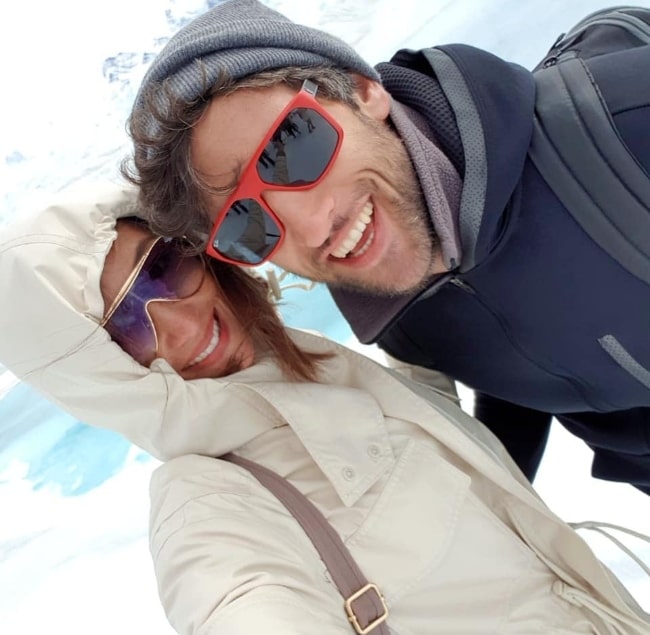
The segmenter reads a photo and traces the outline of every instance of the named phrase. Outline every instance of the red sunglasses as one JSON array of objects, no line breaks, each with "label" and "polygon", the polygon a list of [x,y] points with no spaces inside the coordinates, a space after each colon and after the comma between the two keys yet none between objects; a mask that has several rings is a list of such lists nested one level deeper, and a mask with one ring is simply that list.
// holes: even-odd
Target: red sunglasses
[{"label": "red sunglasses", "polygon": [[285,230],[279,218],[264,200],[262,194],[265,190],[282,191],[304,190],[316,186],[327,174],[339,152],[343,137],[343,130],[315,99],[318,86],[310,80],[305,80],[300,91],[288,104],[270,128],[243,172],[239,184],[216,217],[206,250],[208,255],[233,264],[255,266],[269,260],[283,242]]}]

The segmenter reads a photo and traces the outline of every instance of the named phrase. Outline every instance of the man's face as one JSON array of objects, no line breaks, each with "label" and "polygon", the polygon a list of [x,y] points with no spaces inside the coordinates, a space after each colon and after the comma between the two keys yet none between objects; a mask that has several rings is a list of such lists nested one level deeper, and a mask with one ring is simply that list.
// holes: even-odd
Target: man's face
[{"label": "man's face", "polygon": [[[439,252],[435,249],[427,219],[428,214],[415,172],[402,142],[387,122],[391,98],[378,83],[361,79],[357,95],[361,111],[357,112],[345,105],[318,99],[324,109],[342,126],[344,137],[339,154],[325,178],[309,189],[297,191],[264,191],[261,196],[285,226],[285,239],[273,259],[278,266],[305,277],[335,285],[381,293],[403,293],[419,287],[433,274],[444,270]],[[251,159],[269,128],[296,92],[284,86],[261,89],[241,89],[225,97],[214,99],[193,131],[192,156],[194,166],[216,191],[213,197],[213,221],[238,183],[238,176]]]}]

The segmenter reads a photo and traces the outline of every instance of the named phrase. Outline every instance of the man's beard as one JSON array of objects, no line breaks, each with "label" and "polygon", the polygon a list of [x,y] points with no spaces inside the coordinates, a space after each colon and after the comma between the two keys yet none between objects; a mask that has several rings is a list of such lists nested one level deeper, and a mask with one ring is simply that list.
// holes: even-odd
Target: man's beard
[{"label": "man's beard", "polygon": [[365,137],[366,146],[377,149],[378,161],[376,171],[382,174],[391,174],[391,184],[399,184],[399,195],[384,200],[407,237],[408,244],[413,245],[414,249],[410,251],[407,262],[401,261],[396,255],[394,266],[406,269],[416,268],[424,273],[420,278],[407,285],[398,287],[384,280],[381,275],[369,280],[351,280],[344,275],[331,274],[326,281],[330,286],[356,291],[361,291],[384,296],[395,296],[415,293],[427,286],[431,278],[434,256],[440,242],[432,224],[425,199],[416,172],[406,148],[397,134],[387,122],[380,122],[359,114]]}]

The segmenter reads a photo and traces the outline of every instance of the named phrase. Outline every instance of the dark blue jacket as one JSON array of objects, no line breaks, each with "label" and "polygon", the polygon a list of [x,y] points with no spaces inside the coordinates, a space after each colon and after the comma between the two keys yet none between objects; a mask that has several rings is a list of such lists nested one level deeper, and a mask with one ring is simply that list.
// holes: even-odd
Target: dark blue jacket
[{"label": "dark blue jacket", "polygon": [[[599,447],[643,456],[646,473],[638,482],[650,488],[650,346],[650,287],[616,262],[591,239],[552,192],[528,156],[534,117],[535,85],[531,72],[464,44],[433,48],[437,78],[428,63],[432,52],[400,52],[391,64],[379,66],[389,91],[428,117],[437,142],[450,136],[418,93],[411,100],[400,78],[404,72],[427,73],[443,92],[454,114],[461,146],[463,193],[460,222],[463,257],[459,267],[402,307],[373,298],[371,316],[362,295],[333,290],[335,298],[361,341],[374,342],[399,359],[441,371],[479,391],[524,406],[553,414],[594,413],[568,417],[581,425],[597,420]],[[590,66],[623,140],[649,175],[650,166],[650,45],[622,51],[617,64],[592,59]],[[606,419],[595,414],[631,410],[637,423],[627,439],[617,438],[618,425],[607,430]],[[580,434],[591,444],[591,434]]]}]

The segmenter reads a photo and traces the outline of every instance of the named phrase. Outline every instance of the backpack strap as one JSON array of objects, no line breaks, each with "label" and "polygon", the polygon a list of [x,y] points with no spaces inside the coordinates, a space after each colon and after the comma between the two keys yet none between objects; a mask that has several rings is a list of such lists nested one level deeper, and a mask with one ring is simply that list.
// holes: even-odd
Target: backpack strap
[{"label": "backpack strap", "polygon": [[355,634],[390,635],[386,622],[388,610],[383,596],[375,584],[369,583],[360,569],[339,535],[316,507],[286,479],[259,464],[231,453],[219,457],[246,469],[282,503],[295,518],[310,539],[327,568],[334,583],[344,599],[344,609]]},{"label": "backpack strap", "polygon": [[639,279],[650,284],[650,178],[640,166],[619,137],[608,110],[584,61],[575,56],[535,72],[537,91],[533,135],[529,155],[544,179],[579,224],[601,248]]}]

